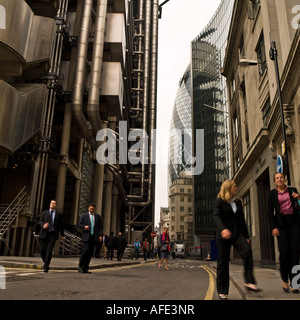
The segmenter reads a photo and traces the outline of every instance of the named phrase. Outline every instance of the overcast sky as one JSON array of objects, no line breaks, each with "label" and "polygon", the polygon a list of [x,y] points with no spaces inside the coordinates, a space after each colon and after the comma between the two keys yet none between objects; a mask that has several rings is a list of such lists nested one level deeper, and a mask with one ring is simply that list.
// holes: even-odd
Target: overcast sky
[{"label": "overcast sky", "polygon": [[[186,68],[190,62],[190,48],[191,42],[206,26],[213,16],[221,1],[222,0],[171,0],[162,7],[162,19],[159,20],[158,57],[158,93],[157,102],[158,106],[157,117],[157,121],[158,137],[156,155],[157,153],[156,178],[155,213],[155,226],[158,226],[160,206],[168,207],[168,191],[167,187],[168,177],[168,170],[167,163],[170,122],[179,82],[184,73]],[[160,5],[165,0],[159,0]]]}]

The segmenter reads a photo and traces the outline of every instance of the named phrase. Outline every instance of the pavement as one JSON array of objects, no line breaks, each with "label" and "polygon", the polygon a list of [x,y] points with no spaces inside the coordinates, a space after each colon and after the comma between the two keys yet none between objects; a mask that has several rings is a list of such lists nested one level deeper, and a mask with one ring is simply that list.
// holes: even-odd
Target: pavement
[{"label": "pavement", "polygon": [[[288,293],[284,293],[281,286],[282,282],[279,274],[279,270],[274,268],[254,267],[254,274],[257,282],[257,286],[263,290],[258,293],[249,292],[245,288],[243,274],[243,266],[235,263],[230,263],[230,288],[228,298],[230,300],[300,300],[300,294]],[[43,267],[43,263],[40,257],[0,256],[0,266],[7,268],[42,269]],[[90,265],[90,269],[114,267],[147,263],[158,260],[153,259],[149,259],[145,261],[143,259],[135,260],[123,258],[122,261],[92,258]],[[50,270],[77,270],[78,268],[79,257],[53,257],[51,261]],[[216,272],[216,261],[206,262],[199,261],[200,264],[204,263],[207,264]]]}]

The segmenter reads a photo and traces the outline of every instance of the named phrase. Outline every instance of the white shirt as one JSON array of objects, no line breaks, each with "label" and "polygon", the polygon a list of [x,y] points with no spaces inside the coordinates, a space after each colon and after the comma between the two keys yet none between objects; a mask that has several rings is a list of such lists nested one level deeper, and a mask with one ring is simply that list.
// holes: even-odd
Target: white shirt
[{"label": "white shirt", "polygon": [[231,206],[234,213],[238,212],[237,211],[237,206],[235,202],[235,197],[230,203]]}]

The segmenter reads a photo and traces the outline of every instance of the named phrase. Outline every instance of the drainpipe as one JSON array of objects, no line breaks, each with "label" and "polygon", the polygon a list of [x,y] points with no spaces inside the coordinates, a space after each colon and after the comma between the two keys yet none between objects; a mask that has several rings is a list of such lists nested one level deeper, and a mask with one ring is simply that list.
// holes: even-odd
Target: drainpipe
[{"label": "drainpipe", "polygon": [[92,12],[93,0],[85,0],[81,25],[79,37],[78,49],[77,62],[75,73],[75,78],[72,97],[72,111],[73,117],[79,129],[84,134],[88,134],[88,124],[83,112],[83,103],[84,83],[86,66],[87,60],[87,56],[89,40],[89,29],[91,16]]},{"label": "drainpipe", "polygon": [[102,127],[101,120],[99,114],[99,99],[101,79],[102,64],[103,58],[103,54],[105,31],[106,18],[107,8],[107,0],[97,0],[97,7],[95,27],[95,35],[93,47],[93,53],[91,71],[91,79],[89,96],[88,101],[88,107],[87,111],[89,120],[93,128],[95,135]]}]

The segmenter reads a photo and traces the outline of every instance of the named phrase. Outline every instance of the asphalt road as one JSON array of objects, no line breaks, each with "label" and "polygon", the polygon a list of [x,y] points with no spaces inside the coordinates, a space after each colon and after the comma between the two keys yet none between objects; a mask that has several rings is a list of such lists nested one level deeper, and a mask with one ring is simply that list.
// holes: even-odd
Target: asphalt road
[{"label": "asphalt road", "polygon": [[73,270],[50,270],[49,273],[45,273],[41,270],[33,269],[14,269],[6,268],[6,289],[0,291],[0,300],[108,300],[112,301],[125,300],[216,300],[217,298],[215,287],[215,276],[213,268],[208,263],[196,260],[179,259],[171,260],[169,262],[170,271],[163,270],[165,268],[158,269],[158,262],[127,266],[91,270],[92,274],[83,274]]}]

